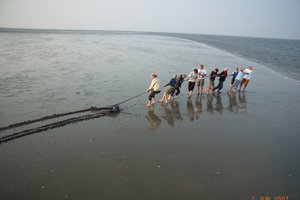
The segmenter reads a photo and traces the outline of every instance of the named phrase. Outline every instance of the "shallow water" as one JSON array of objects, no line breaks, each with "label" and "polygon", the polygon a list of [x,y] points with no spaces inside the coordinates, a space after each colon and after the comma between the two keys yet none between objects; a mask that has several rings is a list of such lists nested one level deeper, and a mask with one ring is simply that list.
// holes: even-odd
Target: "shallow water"
[{"label": "shallow water", "polygon": [[[182,94],[168,105],[157,105],[150,109],[145,108],[147,96],[143,95],[121,105],[122,110],[119,114],[82,122],[20,138],[0,145],[1,164],[0,199],[247,199],[251,199],[253,194],[258,200],[261,195],[269,196],[283,195],[293,199],[300,198],[299,189],[300,152],[299,119],[300,107],[297,102],[299,98],[299,83],[284,79],[273,73],[266,67],[199,43],[172,37],[131,34],[90,34],[0,33],[1,73],[0,126],[56,113],[66,112],[94,106],[105,106],[123,101],[146,90],[150,82],[149,76],[151,72],[157,72],[162,83],[167,83],[174,73],[183,73],[187,74],[201,63],[205,63],[209,73],[213,67],[243,66],[254,65],[253,77],[246,92],[229,98],[225,92],[229,82],[229,77],[221,94],[201,97],[193,96],[191,100],[187,100],[187,83],[183,83]],[[15,131],[0,132],[0,136]]]}]

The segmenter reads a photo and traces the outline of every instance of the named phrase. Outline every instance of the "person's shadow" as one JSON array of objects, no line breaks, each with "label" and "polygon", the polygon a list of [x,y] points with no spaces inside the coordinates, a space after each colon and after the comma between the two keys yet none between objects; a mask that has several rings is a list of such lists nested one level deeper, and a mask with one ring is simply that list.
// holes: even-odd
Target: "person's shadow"
[{"label": "person's shadow", "polygon": [[238,104],[236,96],[236,94],[228,94],[228,100],[229,104],[227,108],[228,111],[236,113],[238,112]]},{"label": "person's shadow", "polygon": [[189,118],[190,121],[193,121],[195,117],[195,109],[193,104],[191,98],[188,98],[186,106],[187,108],[187,114]]},{"label": "person's shadow", "polygon": [[165,119],[170,126],[174,127],[174,122],[175,122],[174,118],[173,113],[167,106],[166,104],[162,104],[162,107],[164,111],[165,115],[161,117]]},{"label": "person's shadow", "polygon": [[149,107],[148,110],[148,116],[146,117],[148,121],[149,125],[149,129],[153,131],[154,131],[158,128],[161,123],[161,119],[154,113],[154,107]]},{"label": "person's shadow", "polygon": [[247,103],[244,91],[243,93],[239,92],[239,97],[238,95],[239,103],[239,111],[242,112],[246,112],[247,108]]},{"label": "person's shadow", "polygon": [[215,109],[213,110],[217,111],[221,116],[223,113],[224,107],[223,107],[221,95],[218,93],[215,95],[214,96],[216,99]]},{"label": "person's shadow", "polygon": [[207,97],[207,112],[211,114],[214,114],[213,101],[213,96],[210,94],[208,94]]},{"label": "person's shadow", "polygon": [[179,104],[179,101],[178,103],[175,99],[171,101],[170,104],[173,115],[176,120],[178,120],[182,121],[183,119],[181,115]]},{"label": "person's shadow", "polygon": [[196,119],[199,119],[199,117],[202,112],[202,96],[198,95],[195,102],[195,113]]}]

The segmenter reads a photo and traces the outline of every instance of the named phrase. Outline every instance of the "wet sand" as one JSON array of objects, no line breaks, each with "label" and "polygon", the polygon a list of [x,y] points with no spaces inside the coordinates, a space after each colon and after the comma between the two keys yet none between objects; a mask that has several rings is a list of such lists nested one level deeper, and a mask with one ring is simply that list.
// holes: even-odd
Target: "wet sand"
[{"label": "wet sand", "polygon": [[148,109],[144,106],[146,95],[122,105],[122,112],[118,115],[81,122],[18,139],[1,145],[1,164],[0,169],[2,173],[1,184],[1,199],[136,199],[251,199],[253,195],[258,198],[262,195],[283,195],[293,199],[299,198],[299,139],[299,106],[295,100],[300,96],[297,92],[291,93],[285,92],[286,85],[268,90],[258,89],[258,83],[250,83],[248,92],[229,97],[226,93],[199,97],[193,96],[189,101],[186,97],[186,92],[167,105],[158,104]]},{"label": "wet sand", "polygon": [[[253,199],[258,199],[262,196],[287,196],[291,199],[300,199],[299,187],[300,153],[300,137],[299,133],[300,123],[300,106],[298,102],[300,98],[300,83],[285,79],[262,66],[254,65],[253,77],[246,92],[230,97],[224,92],[230,81],[225,82],[223,92],[219,95],[215,95],[187,98],[187,82],[183,84],[181,95],[167,105],[156,104],[153,108],[146,108],[147,96],[141,96],[121,105],[122,110],[119,114],[81,122],[20,138],[0,145],[1,170],[0,187],[0,199],[171,199]],[[95,106],[105,106],[109,103],[119,102],[137,94],[150,83],[148,70],[140,75],[143,79],[137,87],[129,88],[125,85],[113,88],[115,92],[122,91],[120,96],[114,96],[115,93],[104,92],[108,99]],[[41,115],[57,113],[62,110],[67,111],[81,109],[79,102],[89,98],[86,94],[79,94],[75,104],[64,107],[64,104],[47,108]],[[12,110],[11,116],[6,115],[2,125],[24,120],[24,115],[18,115],[17,110]],[[35,110],[29,106],[31,113],[25,114],[25,119],[34,117]],[[170,70],[163,70],[161,78],[165,82]],[[101,94],[94,93],[90,95],[95,103]]]}]

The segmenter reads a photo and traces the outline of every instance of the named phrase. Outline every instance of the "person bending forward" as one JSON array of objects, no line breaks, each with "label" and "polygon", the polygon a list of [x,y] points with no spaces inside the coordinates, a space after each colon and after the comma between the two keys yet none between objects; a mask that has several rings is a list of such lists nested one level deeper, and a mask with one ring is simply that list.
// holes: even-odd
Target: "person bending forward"
[{"label": "person bending forward", "polygon": [[149,96],[148,97],[148,103],[145,105],[149,107],[149,106],[154,105],[155,101],[155,95],[159,93],[160,93],[161,89],[160,90],[160,85],[159,81],[157,77],[157,74],[153,73],[151,75],[151,83],[147,91],[145,92],[149,93],[150,92]]}]

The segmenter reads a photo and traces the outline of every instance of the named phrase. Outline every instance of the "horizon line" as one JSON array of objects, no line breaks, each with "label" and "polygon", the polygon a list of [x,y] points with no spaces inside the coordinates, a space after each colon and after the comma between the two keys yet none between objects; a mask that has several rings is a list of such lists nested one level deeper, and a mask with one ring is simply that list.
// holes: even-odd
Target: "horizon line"
[{"label": "horizon line", "polygon": [[69,29],[45,28],[26,28],[6,27],[0,27],[0,32],[41,32],[39,33],[46,32],[85,32],[83,31],[90,32],[116,32],[131,33],[129,32],[138,33],[148,33],[153,34],[157,33],[166,34],[177,34],[196,35],[208,35],[215,36],[234,37],[238,37],[264,39],[293,40],[300,40],[300,37],[299,39],[293,38],[278,38],[264,37],[248,36],[228,35],[215,34],[201,33],[195,33],[175,32],[165,32],[151,31],[147,31],[127,30],[111,30],[91,29]]}]

